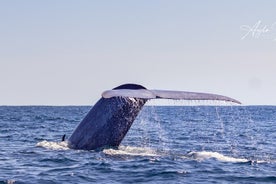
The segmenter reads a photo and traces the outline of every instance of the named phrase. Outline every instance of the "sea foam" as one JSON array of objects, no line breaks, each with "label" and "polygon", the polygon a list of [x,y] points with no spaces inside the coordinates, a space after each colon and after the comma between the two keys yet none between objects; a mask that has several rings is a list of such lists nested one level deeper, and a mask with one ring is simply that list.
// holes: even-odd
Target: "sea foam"
[{"label": "sea foam", "polygon": [[68,147],[68,143],[66,141],[58,142],[53,142],[44,140],[42,141],[37,143],[36,145],[37,147],[41,147],[53,150],[67,150],[71,148]]}]

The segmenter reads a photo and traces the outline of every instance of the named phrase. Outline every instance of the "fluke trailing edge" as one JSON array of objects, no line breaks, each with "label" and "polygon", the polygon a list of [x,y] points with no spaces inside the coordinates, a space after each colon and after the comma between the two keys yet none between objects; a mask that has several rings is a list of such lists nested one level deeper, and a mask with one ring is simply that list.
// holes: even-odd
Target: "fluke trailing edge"
[{"label": "fluke trailing edge", "polygon": [[75,149],[92,150],[107,147],[118,147],[128,131],[138,114],[147,100],[160,98],[164,99],[189,100],[213,100],[226,101],[240,104],[240,102],[234,99],[224,96],[213,94],[178,91],[156,90],[148,90],[143,86],[135,84],[124,84],[113,89],[103,92],[102,97],[93,107],[86,116],[80,123],[68,140],[68,144],[70,148]]}]

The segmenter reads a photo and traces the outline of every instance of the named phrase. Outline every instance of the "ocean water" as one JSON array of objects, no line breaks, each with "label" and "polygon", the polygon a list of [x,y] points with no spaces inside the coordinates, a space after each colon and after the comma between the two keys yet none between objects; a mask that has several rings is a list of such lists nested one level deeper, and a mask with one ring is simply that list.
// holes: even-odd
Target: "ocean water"
[{"label": "ocean water", "polygon": [[47,106],[0,106],[0,183],[130,183],[276,183],[276,106],[148,106],[144,107],[118,149],[106,149],[99,151],[72,150],[67,147],[66,142],[61,142],[61,138],[65,133],[67,139],[78,124],[90,109],[92,107],[80,106],[67,106],[63,107]]}]

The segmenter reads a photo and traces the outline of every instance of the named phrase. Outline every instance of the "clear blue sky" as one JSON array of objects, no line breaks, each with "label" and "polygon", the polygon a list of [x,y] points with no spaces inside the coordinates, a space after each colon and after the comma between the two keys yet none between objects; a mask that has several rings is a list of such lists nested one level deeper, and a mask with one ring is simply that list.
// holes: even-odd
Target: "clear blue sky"
[{"label": "clear blue sky", "polygon": [[[139,83],[151,89],[168,89],[216,93],[232,97],[241,101],[246,105],[259,104],[276,105],[276,1],[231,1],[215,0],[211,1],[159,0],[116,1],[100,0],[96,1],[90,0],[49,0],[45,1],[27,0],[9,0],[0,2],[0,105],[70,105],[94,104],[99,98],[102,91],[112,88],[123,83]],[[240,39],[247,33],[240,27],[244,25],[252,26],[261,20],[260,28],[267,26],[269,31],[258,36],[251,33],[244,39]]]}]

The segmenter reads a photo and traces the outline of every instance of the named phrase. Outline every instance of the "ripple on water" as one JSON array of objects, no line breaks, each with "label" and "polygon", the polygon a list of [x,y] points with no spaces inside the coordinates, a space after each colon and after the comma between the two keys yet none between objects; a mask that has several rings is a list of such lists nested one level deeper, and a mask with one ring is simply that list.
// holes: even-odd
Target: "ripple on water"
[{"label": "ripple on water", "polygon": [[70,150],[65,142],[59,142],[64,134],[70,135],[79,121],[83,118],[90,107],[0,107],[0,183],[109,183],[216,183],[275,183],[276,157],[275,158],[276,107],[223,107],[198,106],[194,107],[146,107],[136,120],[126,136],[121,146],[117,149],[105,149],[101,151]]}]

